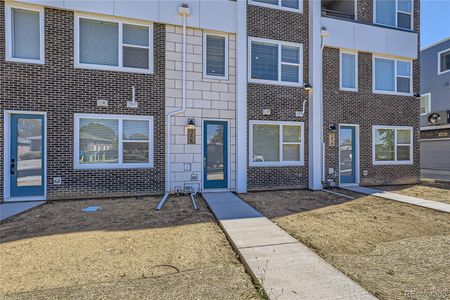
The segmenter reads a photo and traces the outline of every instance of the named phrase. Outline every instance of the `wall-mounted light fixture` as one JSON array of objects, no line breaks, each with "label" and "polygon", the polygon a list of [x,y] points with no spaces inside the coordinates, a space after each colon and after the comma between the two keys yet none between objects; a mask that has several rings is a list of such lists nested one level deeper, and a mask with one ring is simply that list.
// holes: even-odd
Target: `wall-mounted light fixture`
[{"label": "wall-mounted light fixture", "polygon": [[417,99],[420,99],[421,97],[420,93],[414,93],[414,97]]},{"label": "wall-mounted light fixture", "polygon": [[190,129],[195,129],[195,118],[188,118],[187,124],[187,128]]},{"label": "wall-mounted light fixture", "polygon": [[337,128],[336,124],[329,124],[329,130],[332,131],[336,131],[337,129]]},{"label": "wall-mounted light fixture", "polygon": [[308,83],[305,83],[303,86],[304,90],[307,91],[311,91],[312,90],[312,86]]}]

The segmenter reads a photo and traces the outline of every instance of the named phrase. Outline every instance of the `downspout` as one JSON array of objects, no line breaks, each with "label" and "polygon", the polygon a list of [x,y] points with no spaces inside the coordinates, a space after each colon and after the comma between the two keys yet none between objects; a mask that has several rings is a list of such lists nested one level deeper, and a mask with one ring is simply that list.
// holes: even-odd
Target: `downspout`
[{"label": "downspout", "polygon": [[160,210],[169,196],[171,189],[171,118],[176,115],[185,112],[186,106],[186,38],[186,23],[187,19],[190,15],[190,10],[187,3],[183,3],[178,9],[178,15],[182,17],[183,32],[182,49],[182,107],[178,110],[176,110],[168,114],[167,119],[167,134],[166,161],[166,192],[165,194],[159,203],[156,209]]}]

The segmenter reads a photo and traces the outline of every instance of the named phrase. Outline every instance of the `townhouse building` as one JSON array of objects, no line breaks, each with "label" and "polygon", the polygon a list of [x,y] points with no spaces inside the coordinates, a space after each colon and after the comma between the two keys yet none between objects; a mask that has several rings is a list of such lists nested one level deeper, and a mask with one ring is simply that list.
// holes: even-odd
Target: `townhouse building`
[{"label": "townhouse building", "polygon": [[241,193],[254,190],[303,188],[318,189],[346,184],[367,185],[417,182],[420,174],[419,135],[419,87],[419,0],[310,1],[306,0],[129,1],[117,0],[93,1],[71,0],[0,0],[0,144],[1,200],[8,201],[128,196],[212,190],[229,190]]},{"label": "townhouse building", "polygon": [[420,124],[421,128],[421,173],[423,177],[434,179],[439,179],[450,180],[450,37],[421,49],[421,72],[420,76],[421,84],[421,120]]}]

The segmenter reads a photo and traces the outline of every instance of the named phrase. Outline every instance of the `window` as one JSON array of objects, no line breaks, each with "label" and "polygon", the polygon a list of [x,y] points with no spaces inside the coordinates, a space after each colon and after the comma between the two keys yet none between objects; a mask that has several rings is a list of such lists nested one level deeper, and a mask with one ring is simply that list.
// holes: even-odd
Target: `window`
[{"label": "window", "polygon": [[373,164],[377,165],[400,164],[412,164],[412,127],[392,126],[373,126]]},{"label": "window", "polygon": [[347,52],[342,51],[340,54],[340,89],[342,90],[357,91],[358,87],[357,88],[358,76],[358,57],[357,53]]},{"label": "window", "polygon": [[426,93],[428,94],[423,94],[421,97],[420,107],[420,111],[421,115],[427,115],[431,110],[431,93]]},{"label": "window", "polygon": [[448,72],[450,72],[450,49],[447,49],[438,53],[438,74],[442,74]]},{"label": "window", "polygon": [[304,161],[303,122],[285,122],[263,121],[250,121],[250,145],[251,151],[250,156],[250,166],[286,166],[303,165]]},{"label": "window", "polygon": [[142,73],[153,73],[152,26],[147,24],[132,24],[103,19],[94,19],[76,16],[75,41],[75,67],[117,71],[135,72]]},{"label": "window", "polygon": [[375,0],[375,23],[378,24],[412,30],[413,26],[413,0]]},{"label": "window", "polygon": [[292,85],[299,86],[303,84],[302,71],[303,73],[302,58],[303,49],[301,44],[287,43],[262,39],[250,38],[250,45],[249,58],[250,64],[249,81],[259,83],[268,83],[286,85]]},{"label": "window", "polygon": [[105,169],[128,168],[149,168],[153,167],[153,118],[142,116],[114,115],[82,114],[75,114],[75,169]]},{"label": "window", "polygon": [[6,60],[19,62],[44,64],[44,52],[45,48],[44,31],[44,12],[43,8],[36,8],[32,6],[24,5],[18,5],[14,4],[13,6],[6,6]]},{"label": "window", "polygon": [[204,70],[204,77],[208,78],[219,79],[226,79],[228,74],[227,75],[228,63],[228,39],[226,35],[220,35],[205,33],[204,36],[204,53],[203,58]]},{"label": "window", "polygon": [[409,61],[391,59],[376,57],[374,57],[374,92],[382,93],[406,95],[410,95],[412,88],[412,63]]},{"label": "window", "polygon": [[250,0],[250,3],[254,5],[262,6],[271,8],[275,8],[297,12],[303,12],[302,1],[303,0]]}]

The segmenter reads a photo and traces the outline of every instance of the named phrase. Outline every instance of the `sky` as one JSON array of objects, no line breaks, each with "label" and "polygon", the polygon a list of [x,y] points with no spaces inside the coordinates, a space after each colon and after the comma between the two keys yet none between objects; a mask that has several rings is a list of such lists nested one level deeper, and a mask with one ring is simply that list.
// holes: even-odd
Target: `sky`
[{"label": "sky", "polygon": [[421,37],[421,48],[425,47],[450,36],[450,0],[421,0],[421,20],[420,31]]}]

